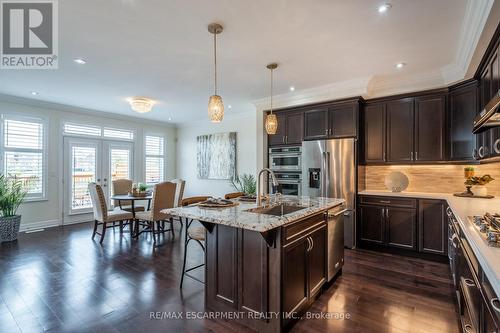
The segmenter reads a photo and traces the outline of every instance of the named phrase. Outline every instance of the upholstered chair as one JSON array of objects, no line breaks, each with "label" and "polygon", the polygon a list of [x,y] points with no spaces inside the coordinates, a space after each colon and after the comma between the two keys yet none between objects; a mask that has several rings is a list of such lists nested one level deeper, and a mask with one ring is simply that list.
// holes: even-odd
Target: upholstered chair
[{"label": "upholstered chair", "polygon": [[[93,182],[88,184],[88,188],[91,198],[94,217],[94,228],[92,236],[93,240],[96,234],[101,235],[100,244],[103,242],[107,228],[114,227],[114,222],[119,222],[120,230],[121,232],[123,229],[124,223],[129,223],[131,232],[132,234],[132,226],[133,214],[123,210],[117,209],[110,211],[108,211],[104,194],[101,186]],[[98,234],[97,229],[99,225],[102,225],[102,232]]]},{"label": "upholstered chair", "polygon": [[[132,187],[133,183],[132,180],[126,179],[119,179],[112,181],[113,195],[126,195],[132,191]],[[132,201],[120,200],[114,200],[114,206],[119,208],[123,210],[131,212],[132,210]],[[134,205],[134,210],[137,212],[146,210],[143,205]]]},{"label": "upholstered chair", "polygon": [[[152,232],[154,242],[156,245],[156,235],[168,231],[170,231],[173,237],[175,236],[173,226],[173,218],[169,215],[161,212],[162,210],[174,207],[175,201],[176,184],[171,182],[163,182],[155,185],[153,192],[153,196],[151,210],[143,212],[136,212],[136,220],[141,224],[147,227],[140,232],[136,232],[138,236],[141,232]],[[170,229],[166,230],[165,227],[165,221],[169,221],[170,225]],[[156,224],[156,230],[155,230],[155,222]]]}]

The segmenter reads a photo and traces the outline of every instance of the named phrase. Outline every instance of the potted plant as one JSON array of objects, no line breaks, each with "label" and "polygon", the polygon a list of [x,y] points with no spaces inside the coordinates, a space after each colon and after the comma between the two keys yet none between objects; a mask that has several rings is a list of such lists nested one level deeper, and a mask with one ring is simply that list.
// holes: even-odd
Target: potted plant
[{"label": "potted plant", "polygon": [[0,175],[0,243],[17,240],[21,221],[21,215],[17,215],[17,210],[26,197],[26,191],[23,187],[23,183],[19,180],[6,178],[5,175]]},{"label": "potted plant", "polygon": [[254,176],[250,174],[243,174],[239,176],[237,175],[232,179],[230,180],[231,184],[236,191],[245,193],[246,196],[255,196],[256,194],[256,181]]},{"label": "potted plant", "polygon": [[475,171],[474,167],[469,166],[464,168],[464,175],[465,179],[468,179],[474,176],[475,175]]}]

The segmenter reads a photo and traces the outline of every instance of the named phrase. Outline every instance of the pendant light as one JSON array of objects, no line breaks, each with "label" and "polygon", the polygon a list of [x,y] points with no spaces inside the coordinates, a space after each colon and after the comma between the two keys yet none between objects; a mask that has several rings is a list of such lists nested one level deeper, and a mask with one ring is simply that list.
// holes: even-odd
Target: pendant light
[{"label": "pendant light", "polygon": [[219,24],[213,23],[208,26],[208,31],[213,34],[214,44],[214,95],[210,96],[208,106],[208,115],[211,122],[217,123],[221,122],[223,118],[224,114],[224,107],[223,102],[221,96],[217,95],[217,60],[216,35],[219,34],[223,31],[223,27]]},{"label": "pendant light", "polygon": [[278,127],[278,122],[277,118],[275,114],[273,114],[273,71],[279,66],[275,63],[272,63],[266,66],[270,71],[271,73],[271,99],[270,112],[266,117],[265,124],[265,128],[268,135],[272,135],[276,134]]}]

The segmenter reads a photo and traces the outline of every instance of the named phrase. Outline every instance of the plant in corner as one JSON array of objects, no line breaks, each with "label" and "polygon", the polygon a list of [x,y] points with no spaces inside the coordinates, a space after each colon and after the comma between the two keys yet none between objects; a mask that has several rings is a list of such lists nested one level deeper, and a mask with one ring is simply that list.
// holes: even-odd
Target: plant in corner
[{"label": "plant in corner", "polygon": [[233,179],[230,180],[231,184],[236,191],[245,193],[245,195],[252,196],[256,195],[256,180],[254,176],[250,174],[241,174],[240,176],[236,175]]},{"label": "plant in corner", "polygon": [[0,221],[0,243],[9,241],[13,241],[17,239],[21,221],[21,215],[17,215],[17,210],[24,200],[26,195],[26,191],[23,187],[23,183],[17,179],[10,179],[0,174],[0,214],[1,212]]}]

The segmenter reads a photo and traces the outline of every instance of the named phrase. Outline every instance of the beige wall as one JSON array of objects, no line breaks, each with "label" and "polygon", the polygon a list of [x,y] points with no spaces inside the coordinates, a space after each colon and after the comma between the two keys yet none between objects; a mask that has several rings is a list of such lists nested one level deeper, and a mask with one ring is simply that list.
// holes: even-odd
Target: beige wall
[{"label": "beige wall", "polygon": [[46,200],[40,201],[28,202],[22,205],[19,211],[22,216],[22,229],[56,225],[61,224],[62,216],[62,185],[63,163],[62,157],[63,137],[61,131],[62,123],[66,121],[132,129],[136,130],[136,139],[134,143],[134,180],[143,181],[144,177],[143,137],[147,133],[164,134],[166,142],[166,158],[165,179],[171,179],[176,177],[176,144],[176,129],[167,123],[155,122],[119,115],[82,109],[77,111],[74,107],[68,107],[71,112],[64,110],[64,106],[56,105],[52,107],[43,102],[37,107],[36,102],[30,101],[26,104],[0,98],[0,113],[4,113],[31,116],[45,119],[48,125],[48,146],[47,163],[48,169],[47,196]]},{"label": "beige wall", "polygon": [[[393,166],[361,166],[359,170],[360,175],[359,180],[359,190],[386,190],[384,183],[386,175],[393,171],[400,171],[407,175],[409,179],[409,188],[405,191],[416,192],[424,192],[447,193],[461,192],[465,190],[463,174],[463,168],[467,165],[395,165]],[[492,163],[474,166],[476,170],[476,175],[480,176],[486,174],[490,174],[495,180],[486,185],[489,194],[500,196],[500,163]]]}]

